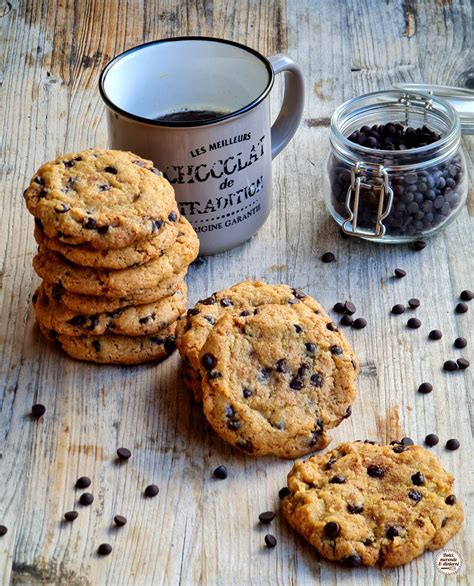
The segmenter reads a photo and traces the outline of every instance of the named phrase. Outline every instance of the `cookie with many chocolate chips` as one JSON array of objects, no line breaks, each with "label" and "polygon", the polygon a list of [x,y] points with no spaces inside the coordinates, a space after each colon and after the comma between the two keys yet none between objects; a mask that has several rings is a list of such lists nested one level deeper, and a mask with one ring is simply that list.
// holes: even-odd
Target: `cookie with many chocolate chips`
[{"label": "cookie with many chocolate chips", "polygon": [[24,194],[26,205],[48,237],[57,238],[68,244],[88,243],[97,249],[123,248],[138,240],[146,239],[164,229],[167,223],[176,221],[179,216],[172,187],[159,171],[153,167],[153,163],[128,152],[113,150],[91,149],[66,155],[45,164],[36,172]]},{"label": "cookie with many chocolate chips", "polygon": [[335,449],[321,456],[314,456],[306,461],[297,462],[288,476],[288,494],[282,504],[283,513],[291,525],[315,546],[321,555],[331,560],[339,560],[350,566],[371,565],[379,564],[388,567],[404,564],[426,551],[439,549],[457,532],[463,521],[463,511],[460,503],[452,493],[454,479],[428,450],[416,445],[374,445],[367,443],[356,442],[342,444]]},{"label": "cookie with many chocolate chips", "polygon": [[175,349],[175,322],[168,327],[152,336],[132,336],[115,335],[71,337],[59,334],[53,330],[49,330],[40,324],[40,329],[45,337],[57,347],[73,358],[79,360],[106,364],[129,365],[135,365],[153,361],[160,361],[172,354]]},{"label": "cookie with many chocolate chips", "polygon": [[[224,290],[214,293],[209,297],[197,302],[194,308],[188,310],[187,315],[177,326],[177,345],[184,362],[189,367],[184,380],[192,390],[197,401],[201,400],[199,377],[199,357],[202,347],[215,324],[220,317],[227,313],[244,316],[254,312],[256,308],[268,304],[280,304],[286,306],[296,305],[301,303],[309,307],[315,314],[319,315],[326,328],[336,333],[338,328],[331,320],[322,307],[315,299],[299,290],[282,284],[274,285],[256,281],[244,281]],[[343,336],[339,335],[341,345],[349,352],[350,348]],[[194,370],[196,374],[192,376],[188,370]]]},{"label": "cookie with many chocolate chips", "polygon": [[133,336],[144,336],[154,334],[174,323],[186,309],[186,287],[184,283],[173,295],[145,305],[131,306],[109,312],[89,315],[73,312],[60,302],[48,297],[43,287],[39,287],[34,297],[35,301],[34,308],[38,322],[46,328],[68,336],[94,336],[108,334],[115,334]]},{"label": "cookie with many chocolate chips", "polygon": [[271,454],[288,458],[294,458],[325,447],[331,441],[326,432],[337,425],[351,414],[351,405],[356,395],[355,382],[358,367],[352,351],[339,332],[328,329],[326,316],[318,313],[303,303],[291,305],[268,304],[260,307],[248,315],[224,314],[208,335],[200,354],[204,414],[215,431],[226,441],[252,455]]},{"label": "cookie with many chocolate chips", "polygon": [[136,291],[129,295],[115,298],[110,298],[98,296],[76,294],[68,291],[59,283],[51,284],[44,281],[42,286],[49,298],[59,301],[70,310],[78,314],[91,315],[100,313],[111,312],[130,306],[149,304],[174,294],[181,286],[186,274],[186,270],[176,275],[158,282],[156,286]]},{"label": "cookie with many chocolate chips", "polygon": [[179,221],[180,231],[176,242],[160,257],[137,267],[119,270],[105,269],[97,269],[75,265],[59,254],[41,246],[38,254],[34,257],[33,266],[38,275],[50,284],[60,284],[66,290],[83,295],[91,295],[109,297],[124,297],[145,289],[156,286],[161,280],[171,278],[185,270],[198,254],[199,241],[191,225],[183,218]]},{"label": "cookie with many chocolate chips", "polygon": [[139,240],[128,246],[120,249],[98,250],[89,244],[75,245],[67,244],[56,238],[48,238],[42,229],[35,227],[34,234],[37,243],[51,250],[59,253],[73,263],[83,266],[100,268],[121,269],[141,265],[162,255],[177,239],[179,223],[173,223],[168,225],[153,236],[145,240]]}]

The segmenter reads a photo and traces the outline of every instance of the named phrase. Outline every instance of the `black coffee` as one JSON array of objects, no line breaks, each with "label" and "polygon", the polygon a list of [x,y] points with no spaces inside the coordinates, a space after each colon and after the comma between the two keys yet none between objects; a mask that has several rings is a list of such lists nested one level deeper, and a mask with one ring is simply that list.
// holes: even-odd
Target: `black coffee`
[{"label": "black coffee", "polygon": [[155,118],[155,120],[166,123],[167,122],[200,122],[213,120],[226,114],[228,112],[209,110],[187,109],[161,115]]}]

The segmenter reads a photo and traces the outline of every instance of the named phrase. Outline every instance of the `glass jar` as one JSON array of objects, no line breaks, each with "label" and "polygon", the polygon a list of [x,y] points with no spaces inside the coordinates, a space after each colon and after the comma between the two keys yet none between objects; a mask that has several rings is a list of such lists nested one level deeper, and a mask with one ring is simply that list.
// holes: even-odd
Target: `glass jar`
[{"label": "glass jar", "polygon": [[[402,243],[433,235],[451,222],[460,210],[467,197],[467,178],[465,158],[460,145],[461,129],[459,115],[450,104],[435,97],[395,90],[371,93],[349,100],[336,110],[331,120],[330,137],[331,149],[326,165],[325,201],[329,211],[346,234],[388,243]],[[393,150],[376,149],[358,144],[347,138],[364,126],[366,134],[380,131],[379,125],[394,125]],[[427,127],[441,136],[438,141],[411,149],[399,150],[401,130]]]}]

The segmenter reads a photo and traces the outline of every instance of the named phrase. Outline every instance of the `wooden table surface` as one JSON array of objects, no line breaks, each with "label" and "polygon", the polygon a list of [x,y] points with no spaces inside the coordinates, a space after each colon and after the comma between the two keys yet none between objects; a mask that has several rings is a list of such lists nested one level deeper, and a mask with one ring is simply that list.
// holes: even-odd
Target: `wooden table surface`
[{"label": "wooden table surface", "polygon": [[[335,107],[350,97],[391,86],[395,82],[424,82],[474,87],[471,45],[472,19],[470,1],[422,1],[262,0],[144,1],[0,0],[0,113],[1,164],[0,299],[1,306],[0,453],[0,521],[9,531],[0,541],[0,583],[5,584],[138,584],[273,585],[302,584],[467,584],[472,576],[472,500],[471,369],[452,375],[442,371],[443,360],[462,355],[472,360],[472,343],[462,352],[451,347],[455,337],[472,333],[474,306],[464,316],[453,313],[461,290],[472,287],[472,199],[449,228],[430,241],[422,253],[407,246],[383,246],[341,237],[325,210],[323,199],[324,162],[328,149],[328,124]],[[242,279],[260,279],[303,287],[330,309],[336,300],[351,299],[368,321],[367,329],[347,332],[363,365],[352,417],[333,432],[334,442],[368,438],[385,442],[408,434],[420,443],[427,433],[437,432],[442,440],[433,451],[457,479],[455,490],[465,505],[467,521],[448,546],[461,554],[464,564],[456,577],[446,577],[435,569],[433,552],[399,569],[347,569],[324,560],[278,516],[270,528],[279,543],[272,551],[263,546],[266,528],[258,525],[258,513],[279,508],[278,492],[292,463],[273,458],[251,459],[226,446],[207,428],[201,411],[178,379],[178,355],[161,364],[129,368],[100,366],[72,361],[49,346],[36,329],[30,299],[38,280],[31,267],[34,253],[33,221],[23,205],[22,192],[37,166],[61,153],[107,144],[104,108],[97,89],[98,73],[112,56],[138,43],[164,37],[189,34],[210,35],[241,41],[266,54],[286,52],[300,64],[306,78],[306,105],[303,122],[293,141],[273,163],[275,206],[266,224],[252,240],[230,252],[202,260],[189,273],[190,302]],[[90,475],[95,501],[72,525],[60,521],[64,512],[77,507],[76,478]],[[415,296],[421,299],[419,330],[406,330],[406,318],[390,316],[391,305]],[[113,456],[120,445],[132,449],[133,457],[126,465],[117,465]],[[160,486],[160,495],[151,501],[142,497],[143,487],[153,482]],[[230,471],[227,481],[213,480],[212,469],[224,462]],[[48,409],[41,420],[33,421],[28,412],[37,401]],[[110,542],[115,550],[108,558],[99,558],[95,552],[101,542]],[[112,529],[113,515],[123,514],[130,520],[124,529]],[[443,443],[453,436],[462,441],[459,451],[447,452]],[[337,255],[336,264],[322,264],[319,255],[329,249]],[[424,380],[433,382],[434,392],[423,396],[415,391]],[[433,327],[443,330],[443,340],[429,343],[426,336]],[[408,277],[397,281],[391,277],[395,267],[405,268]],[[271,98],[275,113],[282,93],[279,85]]]}]

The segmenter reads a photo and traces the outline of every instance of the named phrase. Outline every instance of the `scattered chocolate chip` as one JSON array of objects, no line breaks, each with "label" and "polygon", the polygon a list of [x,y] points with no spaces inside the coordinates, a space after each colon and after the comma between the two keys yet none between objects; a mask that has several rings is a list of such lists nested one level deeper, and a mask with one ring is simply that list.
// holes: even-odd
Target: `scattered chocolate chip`
[{"label": "scattered chocolate chip", "polygon": [[106,172],[115,175],[117,174],[117,170],[116,168],[111,166],[107,166],[106,168],[105,166],[104,172]]},{"label": "scattered chocolate chip", "polygon": [[259,515],[259,521],[264,524],[268,524],[272,522],[275,517],[275,513],[271,511],[266,511],[268,512],[264,512]]},{"label": "scattered chocolate chip", "polygon": [[120,460],[128,460],[131,456],[132,455],[130,450],[122,447],[117,449],[117,455]]},{"label": "scattered chocolate chip", "polygon": [[345,313],[345,304],[341,302],[337,302],[333,307],[333,310],[338,313],[342,314]]},{"label": "scattered chocolate chip", "polygon": [[360,567],[362,564],[362,558],[357,554],[353,554],[343,559],[343,561],[347,566],[352,567]]},{"label": "scattered chocolate chip", "polygon": [[279,490],[279,496],[280,500],[282,500],[287,497],[290,493],[290,491],[288,487],[284,487]]},{"label": "scattered chocolate chip", "polygon": [[176,222],[177,218],[177,214],[173,211],[171,212],[170,212],[168,216],[168,220],[171,222]]},{"label": "scattered chocolate chip", "polygon": [[407,322],[407,327],[413,329],[418,329],[421,325],[421,321],[417,318],[410,318]]},{"label": "scattered chocolate chip", "polygon": [[455,309],[456,313],[462,314],[467,312],[469,308],[467,304],[462,302],[461,302],[457,304]]},{"label": "scattered chocolate chip", "polygon": [[455,361],[451,360],[446,360],[443,365],[443,369],[446,371],[452,372],[458,370],[458,365]]},{"label": "scattered chocolate chip", "polygon": [[397,268],[394,270],[394,274],[396,278],[400,279],[406,276],[407,273],[403,269]]},{"label": "scattered chocolate chip", "polygon": [[46,410],[45,406],[41,404],[34,404],[32,407],[32,413],[33,417],[38,418],[42,417],[45,414]]},{"label": "scattered chocolate chip", "polygon": [[115,524],[119,527],[123,526],[127,524],[127,518],[121,515],[116,515],[115,517],[114,515],[114,520]]},{"label": "scattered chocolate chip", "polygon": [[379,478],[383,477],[385,473],[384,469],[379,466],[373,465],[372,465],[367,468],[367,471],[368,475],[374,478]]},{"label": "scattered chocolate chip", "polygon": [[445,446],[446,448],[447,449],[452,451],[457,450],[460,446],[460,442],[456,439],[452,438],[447,441]]},{"label": "scattered chocolate chip", "polygon": [[228,474],[227,468],[223,465],[219,465],[213,472],[214,477],[222,480],[227,478]]},{"label": "scattered chocolate chip", "polygon": [[78,512],[76,511],[69,511],[64,514],[65,521],[71,522],[75,520],[78,516]]},{"label": "scattered chocolate chip", "polygon": [[330,538],[334,538],[338,536],[340,532],[340,527],[338,523],[336,522],[329,522],[325,524],[324,528],[324,532],[326,536]]},{"label": "scattered chocolate chip", "polygon": [[467,341],[466,339],[462,337],[459,337],[455,339],[454,343],[454,347],[461,349],[465,348],[467,345]]},{"label": "scattered chocolate chip", "polygon": [[334,484],[344,484],[346,481],[345,477],[341,475],[334,475],[329,481],[329,483]]},{"label": "scattered chocolate chip", "polygon": [[265,540],[265,544],[270,548],[274,548],[277,544],[277,540],[276,539],[273,535],[269,534],[266,534],[264,540]]},{"label": "scattered chocolate chip", "polygon": [[435,330],[437,329],[430,331],[429,336],[430,339],[433,340],[438,340],[442,338],[442,332],[439,330]]},{"label": "scattered chocolate chip", "polygon": [[420,305],[420,300],[416,298],[412,298],[408,300],[408,305],[411,307],[409,308],[415,309],[419,307]]},{"label": "scattered chocolate chip", "polygon": [[321,257],[322,262],[327,263],[331,263],[335,261],[336,259],[335,255],[331,252],[325,252]]},{"label": "scattered chocolate chip", "polygon": [[354,514],[359,514],[363,512],[364,511],[364,507],[360,505],[356,505],[348,504],[347,507],[349,513]]},{"label": "scattered chocolate chip", "polygon": [[344,304],[344,310],[347,315],[353,315],[356,311],[356,307],[352,302],[348,301],[347,300]]},{"label": "scattered chocolate chip", "polygon": [[366,327],[367,325],[367,320],[361,317],[356,319],[355,319],[352,325],[353,328],[358,329],[362,329]]},{"label": "scattered chocolate chip", "polygon": [[410,490],[408,493],[408,497],[412,500],[416,502],[417,502],[421,501],[422,497],[422,494],[417,490]]},{"label": "scattered chocolate chip", "polygon": [[215,367],[217,363],[217,359],[211,354],[209,353],[205,353],[201,358],[201,364],[207,372],[211,370]]},{"label": "scattered chocolate chip", "polygon": [[354,320],[353,319],[350,315],[343,315],[341,318],[339,323],[342,325],[347,326],[348,326],[352,325]]},{"label": "scattered chocolate chip", "polygon": [[90,493],[84,493],[80,496],[79,500],[80,504],[84,505],[82,506],[87,506],[91,505],[94,500],[94,496]]},{"label": "scattered chocolate chip", "polygon": [[418,388],[418,392],[424,394],[426,394],[432,392],[433,388],[432,384],[427,382],[423,382]]},{"label": "scattered chocolate chip", "polygon": [[460,358],[456,360],[458,367],[462,370],[466,369],[470,366],[470,362],[466,359],[464,358]]},{"label": "scattered chocolate chip", "polygon": [[159,487],[153,484],[148,486],[147,486],[144,492],[147,497],[151,498],[157,496],[159,492]]},{"label": "scattered chocolate chip", "polygon": [[413,245],[414,250],[419,251],[423,250],[426,246],[426,242],[422,240],[417,240],[419,241],[415,241]]},{"label": "scattered chocolate chip", "polygon": [[455,495],[450,495],[446,497],[445,502],[446,504],[451,505],[451,506],[455,504],[457,499],[456,499]]},{"label": "scattered chocolate chip", "polygon": [[414,441],[409,437],[403,437],[400,443],[404,446],[410,446],[414,445]]},{"label": "scattered chocolate chip", "polygon": [[393,313],[391,314],[399,315],[404,313],[405,311],[405,306],[401,304],[397,304],[393,306],[391,312]]},{"label": "scattered chocolate chip", "polygon": [[99,555],[104,556],[109,555],[112,551],[112,547],[110,544],[104,543],[98,547],[98,551],[97,549]]},{"label": "scattered chocolate chip", "polygon": [[91,484],[91,480],[89,477],[83,476],[84,477],[80,477],[76,482],[75,486],[79,489],[84,489],[90,486]]},{"label": "scattered chocolate chip", "polygon": [[460,298],[464,301],[469,301],[473,299],[474,298],[474,294],[472,291],[468,290],[463,290],[460,295]]},{"label": "scattered chocolate chip", "polygon": [[338,356],[342,354],[343,352],[342,348],[337,345],[334,345],[330,347],[330,350],[332,354]]},{"label": "scattered chocolate chip", "polygon": [[417,472],[411,476],[411,479],[412,481],[415,486],[420,486],[424,485],[425,481],[425,479],[424,475],[420,472]]},{"label": "scattered chocolate chip", "polygon": [[432,447],[438,444],[439,442],[439,437],[435,434],[428,434],[425,438],[425,443],[428,447]]},{"label": "scattered chocolate chip", "polygon": [[399,528],[396,526],[389,526],[386,531],[386,536],[387,538],[392,540],[397,536],[399,536]]}]

